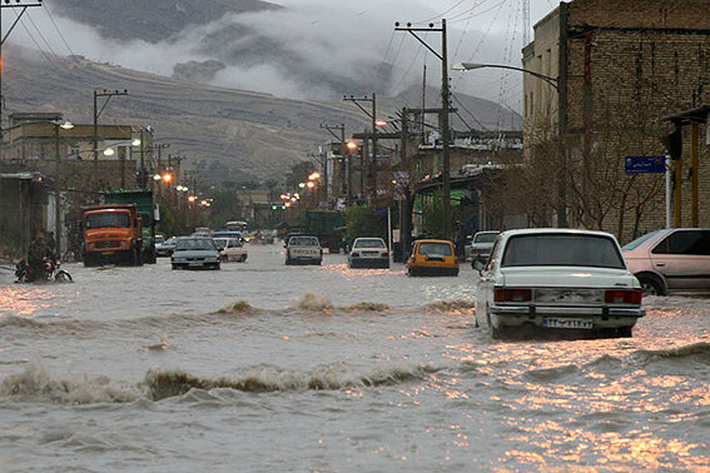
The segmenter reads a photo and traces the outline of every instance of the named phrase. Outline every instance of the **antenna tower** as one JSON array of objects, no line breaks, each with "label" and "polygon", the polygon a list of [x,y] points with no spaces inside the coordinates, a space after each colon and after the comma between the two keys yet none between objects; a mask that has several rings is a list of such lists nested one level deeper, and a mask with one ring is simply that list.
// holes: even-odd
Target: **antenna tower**
[{"label": "antenna tower", "polygon": [[522,0],[522,8],[523,46],[524,47],[528,45],[530,41],[530,0]]}]

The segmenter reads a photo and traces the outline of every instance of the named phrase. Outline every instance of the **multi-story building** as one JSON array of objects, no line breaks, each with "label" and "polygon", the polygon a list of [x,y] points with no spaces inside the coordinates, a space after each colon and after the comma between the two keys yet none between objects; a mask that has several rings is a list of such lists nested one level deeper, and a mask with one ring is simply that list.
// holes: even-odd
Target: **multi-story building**
[{"label": "multi-story building", "polygon": [[[641,0],[575,0],[561,4],[534,27],[534,41],[523,50],[523,68],[534,73],[524,75],[524,124],[526,156],[533,161],[535,152],[551,152],[556,156],[549,168],[550,197],[557,201],[557,222],[611,230],[625,240],[665,224],[663,174],[625,174],[625,164],[628,157],[662,156],[667,152],[661,138],[672,131],[672,125],[662,118],[708,103],[710,96],[710,0],[688,0],[668,2]],[[710,170],[701,167],[697,171],[700,175],[700,201],[710,199]],[[682,178],[682,225],[689,225],[689,184]],[[710,225],[710,207],[700,211],[700,225]],[[690,171],[684,163],[680,168],[682,176]],[[687,163],[687,145],[682,162]]]},{"label": "multi-story building", "polygon": [[58,163],[64,185],[94,190],[108,188],[132,188],[137,186],[138,173],[142,169],[147,172],[153,170],[153,134],[150,128],[128,125],[98,125],[95,130],[93,125],[75,124],[66,124],[61,113],[16,113],[9,116],[9,127],[3,133],[0,164],[7,169],[14,169],[38,171],[47,176],[54,177]]}]

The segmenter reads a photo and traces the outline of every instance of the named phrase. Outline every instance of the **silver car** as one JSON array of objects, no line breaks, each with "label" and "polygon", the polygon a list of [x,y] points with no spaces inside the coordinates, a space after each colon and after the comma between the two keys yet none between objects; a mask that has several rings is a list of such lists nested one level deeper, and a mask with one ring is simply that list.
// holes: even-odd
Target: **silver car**
[{"label": "silver car", "polygon": [[171,261],[172,269],[207,269],[220,270],[220,255],[214,242],[211,238],[185,237],[178,240],[174,251],[171,256]]},{"label": "silver car", "polygon": [[672,292],[710,292],[710,228],[675,228],[655,231],[642,236],[621,248],[628,265],[641,284],[646,295],[666,295]]},{"label": "silver car", "polygon": [[470,243],[465,248],[465,256],[467,260],[475,261],[476,260],[487,261],[496,239],[500,232],[496,231],[481,231],[473,235]]}]

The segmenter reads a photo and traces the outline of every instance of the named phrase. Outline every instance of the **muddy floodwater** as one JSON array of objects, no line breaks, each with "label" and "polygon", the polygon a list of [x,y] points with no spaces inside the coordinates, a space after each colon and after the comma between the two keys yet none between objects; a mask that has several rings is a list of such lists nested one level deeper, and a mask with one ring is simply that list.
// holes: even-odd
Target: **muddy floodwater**
[{"label": "muddy floodwater", "polygon": [[75,276],[73,285],[14,285],[12,271],[0,269],[0,472],[197,472],[567,472],[710,472],[710,300],[678,297],[646,298],[647,315],[635,328],[633,338],[573,341],[494,341],[474,323],[475,274],[468,264],[456,278],[408,278],[398,263],[389,270],[349,270],[344,255],[325,255],[322,266],[285,266],[282,246],[249,246],[248,262],[224,264],[221,271],[171,271],[168,259],[139,268],[119,267],[85,268],[77,264],[64,265]]}]

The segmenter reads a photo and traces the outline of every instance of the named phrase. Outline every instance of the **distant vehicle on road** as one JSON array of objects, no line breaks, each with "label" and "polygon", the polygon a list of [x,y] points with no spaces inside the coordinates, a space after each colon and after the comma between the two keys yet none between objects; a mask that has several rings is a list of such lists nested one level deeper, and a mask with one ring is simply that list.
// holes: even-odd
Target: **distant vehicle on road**
[{"label": "distant vehicle on road", "polygon": [[173,270],[178,269],[208,269],[219,270],[221,260],[216,246],[212,238],[191,237],[185,237],[178,239],[174,252],[171,257],[171,265]]},{"label": "distant vehicle on road", "polygon": [[471,238],[471,242],[465,248],[465,252],[466,258],[472,261],[479,259],[484,262],[487,261],[496,239],[500,232],[496,231],[482,231],[474,234]]},{"label": "distant vehicle on road", "polygon": [[353,268],[390,268],[390,262],[389,251],[383,239],[374,237],[361,237],[355,239],[348,255],[348,267]]},{"label": "distant vehicle on road", "polygon": [[245,262],[248,256],[248,253],[246,248],[240,239],[234,238],[213,238],[214,241],[220,253],[221,260],[224,262]]},{"label": "distant vehicle on road", "polygon": [[156,257],[167,257],[171,256],[175,248],[177,241],[177,237],[172,237],[161,243],[156,243]]},{"label": "distant vehicle on road", "polygon": [[477,290],[476,311],[477,324],[486,324],[493,338],[524,336],[540,331],[545,335],[558,334],[589,336],[605,336],[630,337],[637,320],[645,315],[645,310],[641,307],[642,293],[640,284],[627,267],[617,240],[613,235],[601,232],[559,229],[527,229],[503,232],[497,240],[487,264],[476,259],[475,266],[480,274]]},{"label": "distant vehicle on road", "polygon": [[323,250],[317,237],[313,236],[298,235],[290,237],[286,245],[286,265],[303,264],[313,264],[320,265],[322,261]]},{"label": "distant vehicle on road", "polygon": [[407,274],[411,276],[422,276],[426,275],[437,276],[457,276],[459,272],[459,264],[455,252],[454,246],[452,242],[445,240],[439,240],[426,239],[414,241],[412,252],[406,264],[407,268]]},{"label": "distant vehicle on road", "polygon": [[675,228],[660,230],[646,234],[624,246],[622,250],[630,270],[638,279],[645,295],[666,295],[673,292],[710,292],[710,228]]}]

